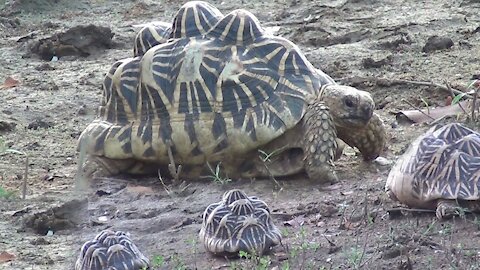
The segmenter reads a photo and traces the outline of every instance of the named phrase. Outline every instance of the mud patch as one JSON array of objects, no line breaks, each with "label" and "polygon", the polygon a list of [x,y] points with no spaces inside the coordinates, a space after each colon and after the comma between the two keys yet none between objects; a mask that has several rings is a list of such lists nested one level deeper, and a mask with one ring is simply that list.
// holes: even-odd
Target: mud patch
[{"label": "mud patch", "polygon": [[87,203],[87,199],[73,199],[73,200],[65,202],[59,205],[53,206],[36,212],[25,218],[24,225],[24,229],[33,229],[38,235],[45,235],[49,233],[55,233],[61,230],[72,229],[83,222],[82,220],[87,216],[82,214],[82,212],[86,213]]}]

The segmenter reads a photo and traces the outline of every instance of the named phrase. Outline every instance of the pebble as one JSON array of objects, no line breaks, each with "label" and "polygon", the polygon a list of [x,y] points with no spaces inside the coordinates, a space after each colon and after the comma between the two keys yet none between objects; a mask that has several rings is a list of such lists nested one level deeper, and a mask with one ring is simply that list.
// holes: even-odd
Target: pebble
[{"label": "pebble", "polygon": [[386,158],[382,157],[378,157],[373,161],[376,163],[382,166],[386,166],[391,164],[394,162]]},{"label": "pebble", "polygon": [[11,121],[4,120],[0,120],[0,132],[6,132],[13,131],[15,129],[16,125],[16,123]]},{"label": "pebble", "polygon": [[454,44],[451,38],[450,38],[443,36],[433,36],[429,37],[425,45],[422,50],[422,51],[427,53],[429,52],[451,48]]}]

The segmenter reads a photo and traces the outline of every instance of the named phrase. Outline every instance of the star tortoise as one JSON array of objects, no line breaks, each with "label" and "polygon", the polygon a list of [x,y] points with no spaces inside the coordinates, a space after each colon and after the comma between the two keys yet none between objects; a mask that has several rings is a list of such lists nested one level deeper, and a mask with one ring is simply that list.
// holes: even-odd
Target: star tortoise
[{"label": "star tortoise", "polygon": [[[205,165],[221,164],[224,173],[233,178],[246,177],[284,176],[304,172],[312,179],[321,182],[336,180],[333,160],[337,146],[337,137],[353,147],[357,147],[367,161],[376,158],[385,146],[386,136],[382,121],[374,112],[374,101],[369,93],[335,83],[333,79],[312,65],[297,46],[286,39],[266,33],[255,16],[246,10],[235,10],[224,16],[210,5],[200,1],[186,4],[176,16],[172,27],[159,27],[160,37],[157,41],[147,42],[150,37],[147,31],[137,37],[137,56],[119,61],[113,65],[104,80],[104,89],[99,118],[91,123],[82,134],[80,139],[92,161],[100,165],[101,171],[106,174],[127,173],[144,173],[162,171],[172,163],[183,165],[182,178],[196,178],[208,172]],[[266,154],[266,159],[259,152]]]},{"label": "star tortoise", "polygon": [[253,196],[247,196],[245,192],[237,189],[233,189],[225,192],[221,201],[208,206],[204,212],[202,226],[199,235],[200,240],[208,251],[216,255],[229,256],[238,256],[239,251],[243,251],[260,255],[269,251],[270,248],[281,243],[281,232],[275,225],[272,220],[270,210],[265,202]]},{"label": "star tortoise", "polygon": [[103,230],[92,240],[88,241],[82,246],[75,265],[75,270],[103,270],[107,269],[112,270],[137,270],[148,269],[149,264],[149,260],[142,254],[131,240],[127,234],[121,231]]},{"label": "star tortoise", "polygon": [[460,208],[476,211],[480,211],[480,196],[479,192],[480,186],[480,134],[458,123],[453,123],[440,127],[434,127],[416,139],[399,159],[390,172],[386,184],[386,191],[391,198],[412,207],[431,209],[436,209],[436,214],[439,219],[450,217],[461,212]]}]

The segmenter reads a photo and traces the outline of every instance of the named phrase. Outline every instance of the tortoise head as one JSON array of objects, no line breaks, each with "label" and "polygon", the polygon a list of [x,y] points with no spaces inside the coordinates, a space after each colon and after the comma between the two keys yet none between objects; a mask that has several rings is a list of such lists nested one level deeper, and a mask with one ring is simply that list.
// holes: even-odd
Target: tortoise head
[{"label": "tortoise head", "polygon": [[322,100],[330,109],[330,113],[336,126],[341,127],[349,128],[362,127],[368,124],[373,114],[375,104],[369,92],[362,91],[352,87],[335,84],[330,84],[323,87],[320,95]]}]

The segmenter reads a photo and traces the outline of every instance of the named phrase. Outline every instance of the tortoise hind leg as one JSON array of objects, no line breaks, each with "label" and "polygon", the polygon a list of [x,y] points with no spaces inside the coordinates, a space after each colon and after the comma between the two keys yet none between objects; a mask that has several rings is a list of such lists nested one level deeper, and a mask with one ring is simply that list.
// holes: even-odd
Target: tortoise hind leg
[{"label": "tortoise hind leg", "polygon": [[89,156],[85,162],[82,167],[82,174],[86,177],[100,177],[111,176],[116,175],[121,173],[136,174],[152,174],[158,171],[158,167],[153,164],[150,164],[132,159],[112,159],[104,157],[96,156]]},{"label": "tortoise hind leg", "polygon": [[454,200],[443,199],[439,199],[437,202],[436,213],[437,218],[440,220],[444,219],[448,219],[456,215],[458,215],[460,207],[460,205]]},{"label": "tortoise hind leg", "polygon": [[334,160],[337,154],[336,130],[328,108],[323,102],[317,102],[308,106],[308,107],[303,119],[303,125],[305,137],[303,140],[304,160],[305,170],[311,180],[323,182],[335,182],[338,180],[335,172]]},{"label": "tortoise hind leg", "polygon": [[480,201],[473,200],[471,201],[460,200],[460,201],[445,199],[439,199],[437,202],[436,215],[438,219],[447,219],[456,216],[462,215],[466,212],[480,212]]}]

